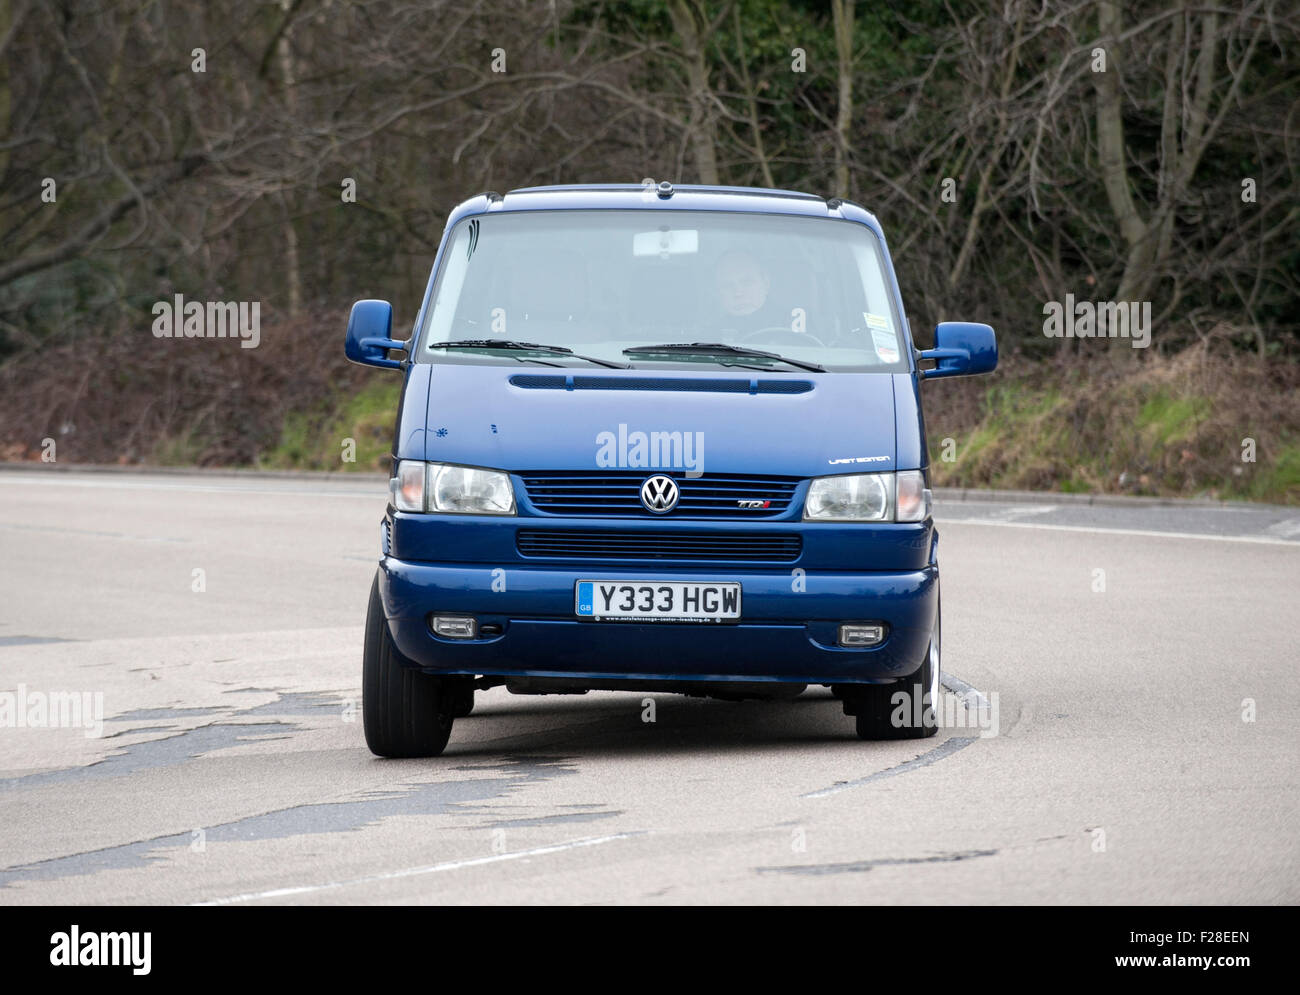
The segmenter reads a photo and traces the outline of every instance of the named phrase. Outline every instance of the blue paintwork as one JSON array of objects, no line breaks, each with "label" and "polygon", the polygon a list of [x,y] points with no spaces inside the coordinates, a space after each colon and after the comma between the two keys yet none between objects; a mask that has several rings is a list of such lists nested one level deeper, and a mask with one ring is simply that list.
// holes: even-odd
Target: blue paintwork
[{"label": "blue paintwork", "polygon": [[914,375],[891,374],[895,418],[896,458],[896,469],[926,469],[928,465],[928,456],[918,380]]},{"label": "blue paintwork", "polygon": [[[551,566],[558,562],[521,556],[515,549],[515,533],[519,528],[568,529],[585,533],[639,531],[670,525],[676,534],[747,534],[759,529],[802,536],[802,554],[798,560],[779,564],[728,564],[727,574],[779,570],[785,578],[788,592],[791,571],[798,566],[806,571],[847,572],[860,571],[867,563],[875,571],[912,571],[929,564],[933,523],[854,523],[804,522],[800,520],[805,485],[797,492],[795,506],[787,515],[755,521],[733,520],[658,521],[652,518],[568,517],[537,520],[528,506],[521,502],[521,517],[476,517],[467,525],[465,516],[393,513],[393,556],[413,562],[434,562],[466,564],[490,564],[506,569],[527,570]],[[688,573],[708,568],[708,563],[692,563]],[[676,568],[679,564],[656,563],[656,567]],[[591,570],[593,564],[571,563]]]},{"label": "blue paintwork", "polygon": [[401,368],[404,362],[387,358],[387,350],[406,350],[407,342],[396,341],[391,338],[392,308],[388,301],[374,300],[363,300],[355,303],[350,314],[345,341],[345,355],[351,361],[359,364],[385,368]]},{"label": "blue paintwork", "polygon": [[943,322],[935,327],[935,348],[921,352],[921,359],[933,359],[938,363],[934,369],[922,371],[921,376],[927,379],[943,377],[978,374],[992,371],[997,365],[998,354],[994,330],[987,324],[967,322]]},{"label": "blue paintwork", "polygon": [[[807,593],[791,595],[789,570],[753,573],[715,568],[694,570],[630,569],[626,566],[577,569],[554,568],[506,571],[507,590],[490,595],[493,566],[408,563],[391,559],[385,562],[384,601],[393,639],[403,654],[438,673],[683,680],[781,681],[795,683],[852,683],[897,678],[915,671],[928,644],[937,602],[937,566],[913,571],[809,574]],[[574,614],[574,583],[580,578],[644,580],[717,580],[720,576],[741,580],[743,624],[722,625],[576,621]],[[476,614],[481,623],[502,624],[502,635],[469,642],[433,637],[425,620],[434,590],[440,612]],[[887,641],[872,649],[846,649],[834,645],[838,623],[848,619],[883,619],[891,625]]]},{"label": "blue paintwork", "polygon": [[[804,477],[864,469],[889,470],[895,467],[895,410],[888,374],[785,375],[777,373],[733,373],[711,365],[695,371],[655,371],[663,379],[787,379],[814,383],[813,390],[798,394],[758,394],[722,392],[531,389],[510,385],[509,376],[520,372],[620,378],[646,376],[646,370],[606,370],[428,364],[433,366],[427,459],[517,471],[549,469],[597,470],[597,434],[627,425],[629,431],[694,431],[703,432],[703,470],[721,473],[777,473]],[[867,467],[831,464],[830,460],[861,457],[885,457]],[[413,449],[398,454],[407,458],[426,458]],[[779,452],[780,469],[771,465]]]},{"label": "blue paintwork", "polygon": [[430,383],[433,367],[429,364],[409,364],[398,409],[394,432],[393,452],[397,458],[423,460],[427,458],[426,436],[428,431]]},{"label": "blue paintwork", "polygon": [[[464,463],[509,471],[515,485],[516,517],[388,513],[393,536],[380,561],[380,591],[392,638],[411,663],[433,673],[633,680],[773,681],[803,683],[880,682],[911,673],[920,665],[938,609],[938,535],[932,523],[804,523],[801,512],[811,477],[836,473],[929,469],[919,386],[922,377],[984,372],[996,366],[996,343],[988,325],[946,322],[936,329],[935,371],[920,371],[884,235],[875,217],[858,205],[790,192],[679,187],[666,199],[635,184],[521,190],[471,198],[451,211],[412,334],[421,327],[451,230],[466,217],[491,213],[573,209],[738,211],[820,217],[862,224],[877,235],[907,345],[908,373],[835,373],[656,370],[653,376],[684,381],[786,379],[812,383],[803,393],[691,390],[531,389],[509,383],[519,373],[612,378],[645,376],[647,371],[389,361],[391,310],[384,302],[360,301],[348,326],[348,358],[406,370],[394,438],[394,458]],[[630,431],[704,432],[703,468],[706,474],[767,474],[802,478],[788,511],[755,519],[569,517],[543,513],[531,504],[518,475],[533,471],[596,472],[597,433],[618,431],[620,423]],[[662,529],[675,535],[772,532],[802,537],[800,557],[790,562],[580,561],[522,556],[515,535],[523,528],[559,529],[598,535],[603,531]],[[579,579],[740,581],[743,620],[736,624],[592,622],[574,618],[574,589]],[[474,615],[501,632],[467,642],[432,635],[427,616],[433,611]],[[836,647],[836,626],[850,620],[887,622],[888,639],[870,650]]]}]

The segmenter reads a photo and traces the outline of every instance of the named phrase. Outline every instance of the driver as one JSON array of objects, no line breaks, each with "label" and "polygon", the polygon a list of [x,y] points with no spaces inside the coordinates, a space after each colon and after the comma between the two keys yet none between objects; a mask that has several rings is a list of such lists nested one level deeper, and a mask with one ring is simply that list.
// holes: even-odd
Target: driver
[{"label": "driver", "polygon": [[714,272],[716,293],[721,310],[720,326],[749,334],[761,329],[788,326],[788,321],[769,301],[770,279],[767,271],[757,258],[744,250],[732,250],[723,254],[717,261]]}]

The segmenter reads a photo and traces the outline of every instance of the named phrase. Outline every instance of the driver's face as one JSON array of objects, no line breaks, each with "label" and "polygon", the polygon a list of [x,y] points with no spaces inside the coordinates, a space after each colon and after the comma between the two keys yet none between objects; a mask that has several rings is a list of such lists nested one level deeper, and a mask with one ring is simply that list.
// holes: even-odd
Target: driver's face
[{"label": "driver's face", "polygon": [[765,303],[769,287],[767,276],[758,262],[748,255],[737,254],[725,257],[718,265],[716,276],[717,291],[724,311],[732,316],[744,316],[754,313]]}]

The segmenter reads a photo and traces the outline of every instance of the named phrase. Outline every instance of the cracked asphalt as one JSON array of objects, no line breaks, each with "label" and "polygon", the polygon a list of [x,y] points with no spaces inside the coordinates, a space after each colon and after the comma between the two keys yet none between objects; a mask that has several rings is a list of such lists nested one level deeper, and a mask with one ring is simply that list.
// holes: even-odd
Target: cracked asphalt
[{"label": "cracked asphalt", "polygon": [[[1300,556],[1300,509],[939,499],[948,728],[920,743],[863,743],[825,688],[788,703],[737,703],[626,693],[531,697],[490,690],[455,728],[446,755],[435,760],[381,761],[366,751],[359,721],[362,626],[385,495],[382,480],[11,471],[0,473],[0,695],[86,694],[87,720],[102,705],[102,727],[85,730],[0,721],[0,904],[513,903],[1295,903],[1300,900],[1300,735],[1296,734]],[[978,701],[988,729],[970,723]]]}]

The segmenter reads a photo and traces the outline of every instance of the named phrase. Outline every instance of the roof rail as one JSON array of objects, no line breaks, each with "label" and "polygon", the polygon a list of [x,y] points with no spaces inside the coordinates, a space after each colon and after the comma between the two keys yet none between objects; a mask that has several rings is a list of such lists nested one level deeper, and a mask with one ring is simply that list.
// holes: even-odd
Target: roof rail
[{"label": "roof rail", "polygon": [[[722,194],[823,201],[819,195],[789,190],[753,187],[732,187],[708,185],[672,184],[672,190],[677,193]],[[638,183],[617,184],[576,184],[537,186],[512,189],[507,195],[527,193],[589,192],[623,192],[646,189],[645,185]]]}]

